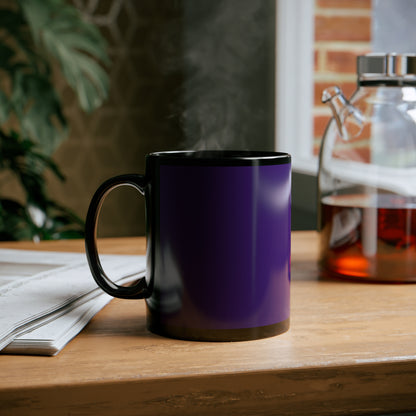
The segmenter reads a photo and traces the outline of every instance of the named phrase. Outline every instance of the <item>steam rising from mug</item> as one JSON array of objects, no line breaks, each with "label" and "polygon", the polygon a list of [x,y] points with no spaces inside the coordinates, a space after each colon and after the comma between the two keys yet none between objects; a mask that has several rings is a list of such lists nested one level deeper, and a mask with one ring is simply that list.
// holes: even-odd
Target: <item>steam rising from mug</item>
[{"label": "steam rising from mug", "polygon": [[274,116],[274,2],[262,0],[186,0],[181,3],[183,7],[182,37],[183,57],[181,62],[183,74],[183,81],[179,99],[181,110],[178,111],[185,138],[182,146],[196,150],[209,149],[246,148],[264,148],[273,144]]}]

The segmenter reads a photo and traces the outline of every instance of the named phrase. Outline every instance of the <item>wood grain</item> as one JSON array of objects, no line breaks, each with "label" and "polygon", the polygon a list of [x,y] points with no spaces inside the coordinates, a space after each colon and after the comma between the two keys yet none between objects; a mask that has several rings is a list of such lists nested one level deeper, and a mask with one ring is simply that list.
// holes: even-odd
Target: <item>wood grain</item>
[{"label": "wood grain", "polygon": [[[270,415],[302,415],[373,414],[416,410],[416,285],[373,284],[320,279],[317,264],[318,239],[316,232],[293,232],[292,249],[291,327],[287,333],[268,339],[234,343],[209,343],[172,340],[151,334],[145,329],[145,306],[143,301],[114,300],[96,316],[86,328],[57,357],[0,356],[0,415],[57,415],[61,414],[140,415]],[[144,253],[145,243],[143,238],[109,239],[101,241],[100,250],[104,253]],[[80,240],[54,243],[1,243],[2,247],[29,249],[83,251],[83,244]]]}]

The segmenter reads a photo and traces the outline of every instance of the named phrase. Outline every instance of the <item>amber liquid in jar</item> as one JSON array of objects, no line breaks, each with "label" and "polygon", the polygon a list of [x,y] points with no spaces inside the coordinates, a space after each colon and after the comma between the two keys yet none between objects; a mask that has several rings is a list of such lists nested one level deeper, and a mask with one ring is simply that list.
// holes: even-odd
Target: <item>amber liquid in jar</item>
[{"label": "amber liquid in jar", "polygon": [[381,195],[341,195],[324,197],[321,201],[321,252],[320,259],[321,267],[330,275],[370,281],[416,282],[416,199],[387,194]]}]

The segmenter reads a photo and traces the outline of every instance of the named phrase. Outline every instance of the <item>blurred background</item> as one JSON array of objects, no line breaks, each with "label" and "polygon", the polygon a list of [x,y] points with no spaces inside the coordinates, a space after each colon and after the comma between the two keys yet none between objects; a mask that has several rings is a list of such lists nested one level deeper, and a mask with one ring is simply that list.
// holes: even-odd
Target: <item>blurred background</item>
[{"label": "blurred background", "polygon": [[[70,91],[62,90],[67,97],[65,105],[72,131],[69,138],[56,153],[56,159],[63,168],[68,179],[64,185],[51,181],[50,185],[53,193],[82,216],[86,213],[88,201],[99,184],[108,177],[123,173],[144,173],[144,155],[149,152],[190,148],[233,148],[274,149],[274,44],[275,6],[273,0],[230,0],[226,1],[162,0],[73,0],[85,16],[99,27],[108,43],[110,59],[110,99],[93,114],[87,116],[79,111]],[[134,189],[123,188],[115,190],[107,199],[102,212],[100,232],[101,236],[144,235],[144,200]]]},{"label": "blurred background", "polygon": [[[279,71],[278,47],[285,44],[285,33],[277,27],[280,12],[287,3],[283,0],[73,0],[68,3],[73,5],[85,20],[97,28],[106,42],[109,61],[102,64],[109,78],[108,98],[92,112],[82,110],[73,89],[57,70],[53,75],[53,83],[62,103],[62,110],[67,120],[68,136],[53,151],[53,160],[67,179],[62,183],[52,171],[46,172],[46,188],[50,197],[84,219],[93,192],[106,178],[123,173],[144,173],[144,154],[161,150],[218,148],[225,149],[281,150],[293,152],[295,160],[302,143],[297,136],[285,138],[291,146],[282,145],[278,135],[276,98],[279,94],[277,75]],[[410,52],[397,49],[404,46],[403,37],[412,38],[407,30],[413,30],[412,0],[293,0],[292,4],[302,11],[302,4],[308,5],[310,27],[290,21],[296,35],[308,30],[303,36],[313,45],[307,52],[311,57],[311,66],[300,69],[310,76],[311,101],[306,106],[311,122],[307,155],[311,162],[306,169],[299,164],[293,168],[292,229],[316,229],[316,183],[317,161],[321,139],[330,116],[329,110],[320,103],[321,91],[329,85],[339,84],[348,97],[354,91],[356,82],[355,69],[356,56],[373,51]],[[144,200],[132,188],[118,188],[106,199],[99,227],[99,236],[115,236],[144,235]],[[2,169],[0,173],[0,196],[17,196],[24,205],[24,197],[14,177]],[[13,8],[19,2],[3,0],[0,6]],[[303,114],[295,115],[295,123],[302,123]],[[296,54],[296,46],[290,46],[288,54]],[[7,227],[7,219],[0,226]]]},{"label": "blurred background", "polygon": [[[75,93],[58,71],[54,75],[54,85],[62,101],[62,107],[69,126],[69,135],[53,153],[54,160],[66,178],[62,183],[53,172],[46,172],[47,189],[51,197],[84,219],[93,192],[106,178],[123,173],[144,173],[146,153],[164,150],[189,149],[274,149],[275,0],[200,0],[73,0],[73,4],[86,20],[97,27],[107,43],[110,62],[104,66],[109,76],[109,98],[95,111],[87,113],[81,109]],[[125,187],[113,191],[107,198],[103,208],[98,230],[101,237],[114,236],[145,235],[144,200],[135,190]],[[15,195],[19,187],[9,174],[0,183],[0,195]]]}]

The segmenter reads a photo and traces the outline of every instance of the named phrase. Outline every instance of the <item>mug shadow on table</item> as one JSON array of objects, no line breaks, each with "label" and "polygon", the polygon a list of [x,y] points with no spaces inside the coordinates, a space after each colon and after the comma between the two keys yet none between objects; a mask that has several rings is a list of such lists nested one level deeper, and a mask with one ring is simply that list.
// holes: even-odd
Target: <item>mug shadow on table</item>
[{"label": "mug shadow on table", "polygon": [[[146,320],[145,313],[141,312],[139,304],[137,308],[133,308],[129,305],[124,305],[124,301],[119,304],[115,304],[117,311],[112,308],[106,307],[94,318],[91,321],[84,330],[87,333],[91,335],[105,337],[130,337],[151,338],[158,337],[146,329]],[[119,300],[115,299],[111,302],[115,303]],[[119,309],[121,313],[117,313]],[[123,310],[123,304],[125,307]]]}]

